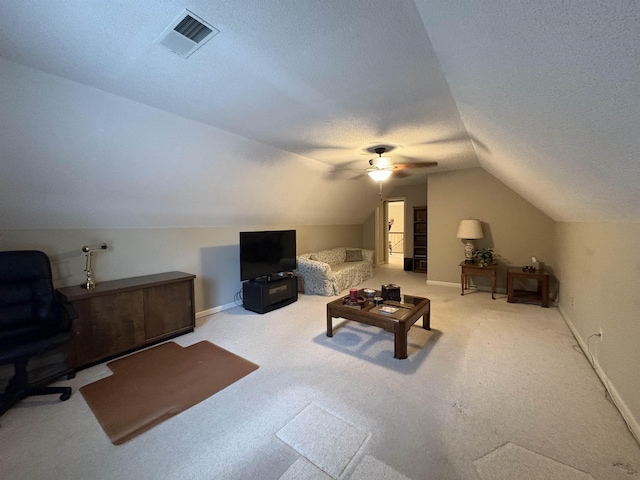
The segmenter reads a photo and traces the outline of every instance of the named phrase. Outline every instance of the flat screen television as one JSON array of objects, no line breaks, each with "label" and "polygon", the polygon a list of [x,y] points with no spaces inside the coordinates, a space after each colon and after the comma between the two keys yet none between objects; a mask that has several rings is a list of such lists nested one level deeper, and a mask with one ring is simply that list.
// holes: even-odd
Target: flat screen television
[{"label": "flat screen television", "polygon": [[292,270],[297,267],[296,256],[296,230],[280,230],[278,231],[262,231],[240,232],[239,242],[240,252],[240,268],[241,280],[267,280],[273,275],[283,272]]}]

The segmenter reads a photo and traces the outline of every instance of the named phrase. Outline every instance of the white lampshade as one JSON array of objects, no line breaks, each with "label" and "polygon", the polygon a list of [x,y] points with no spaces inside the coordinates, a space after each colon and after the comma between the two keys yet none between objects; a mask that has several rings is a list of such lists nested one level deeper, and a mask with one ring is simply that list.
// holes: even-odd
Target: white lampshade
[{"label": "white lampshade", "polygon": [[482,226],[479,220],[475,219],[467,219],[461,221],[457,233],[457,238],[466,239],[478,239],[483,238]]},{"label": "white lampshade", "polygon": [[393,171],[389,170],[385,170],[381,169],[379,170],[373,170],[368,172],[369,176],[376,181],[382,182],[383,181],[389,178]]}]

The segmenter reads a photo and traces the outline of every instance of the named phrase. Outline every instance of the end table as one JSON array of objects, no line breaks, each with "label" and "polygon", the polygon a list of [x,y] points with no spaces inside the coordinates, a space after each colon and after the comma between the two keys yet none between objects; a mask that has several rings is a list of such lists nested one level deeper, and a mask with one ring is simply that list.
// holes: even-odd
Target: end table
[{"label": "end table", "polygon": [[475,275],[488,276],[491,280],[492,284],[491,289],[492,299],[495,299],[496,278],[497,266],[494,265],[482,267],[475,264],[468,264],[462,261],[459,265],[461,268],[461,284],[462,288],[461,295],[464,295],[464,290],[469,288],[469,277]]},{"label": "end table", "polygon": [[[542,307],[549,308],[549,293],[550,273],[542,269],[538,269],[534,272],[524,272],[521,267],[508,267],[507,272],[507,285],[508,297],[507,302],[512,303],[518,302],[531,303],[539,303]],[[513,288],[515,279],[530,279],[537,280],[537,291],[532,291]]]}]

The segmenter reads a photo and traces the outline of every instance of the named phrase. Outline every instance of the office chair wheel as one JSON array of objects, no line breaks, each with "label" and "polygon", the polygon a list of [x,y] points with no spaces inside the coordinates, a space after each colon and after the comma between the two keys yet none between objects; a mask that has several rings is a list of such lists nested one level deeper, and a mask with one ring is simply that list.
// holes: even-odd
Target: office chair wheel
[{"label": "office chair wheel", "polygon": [[64,393],[58,398],[62,401],[64,401],[68,400],[71,396],[71,392],[69,391]]}]

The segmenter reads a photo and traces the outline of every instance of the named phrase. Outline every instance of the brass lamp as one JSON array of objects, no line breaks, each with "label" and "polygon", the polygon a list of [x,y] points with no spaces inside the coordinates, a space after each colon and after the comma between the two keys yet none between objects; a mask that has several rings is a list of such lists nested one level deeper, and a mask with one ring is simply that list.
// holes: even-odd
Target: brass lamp
[{"label": "brass lamp", "polygon": [[475,219],[465,219],[460,222],[457,233],[457,238],[464,239],[466,240],[465,249],[465,263],[469,264],[473,264],[473,253],[475,248],[473,240],[483,238],[482,226],[479,220]]},{"label": "brass lamp", "polygon": [[101,250],[105,250],[108,248],[106,243],[104,243],[98,247],[93,247],[88,245],[82,246],[82,251],[86,257],[85,271],[86,275],[86,280],[82,287],[88,290],[92,290],[96,288],[96,284],[93,278],[93,266],[92,262],[93,258],[93,254],[97,251]]}]

